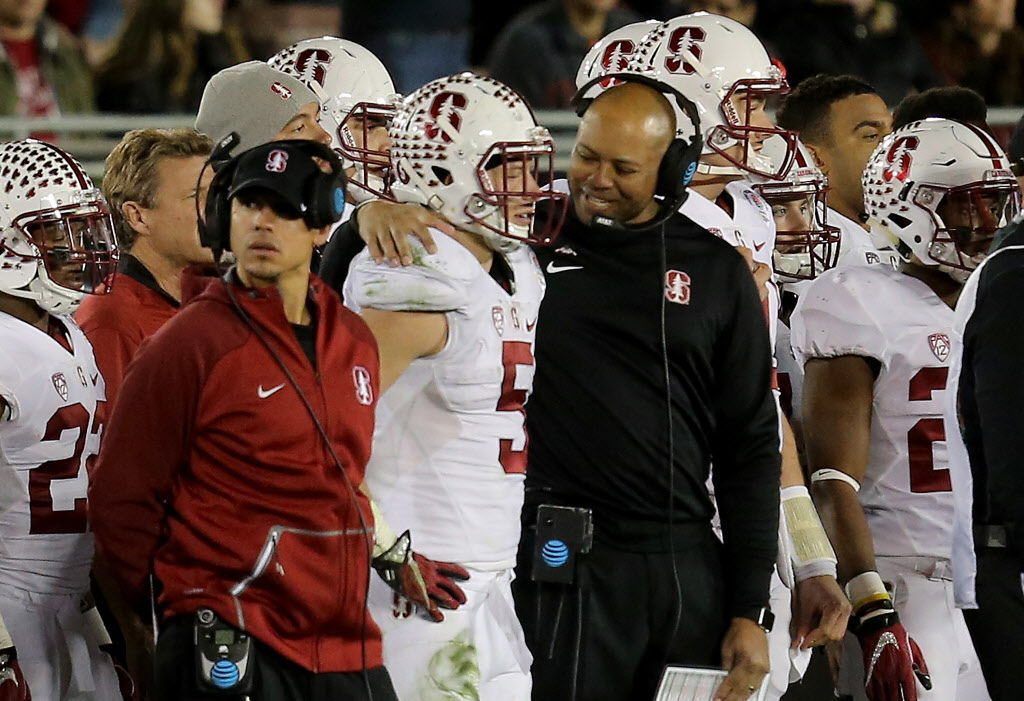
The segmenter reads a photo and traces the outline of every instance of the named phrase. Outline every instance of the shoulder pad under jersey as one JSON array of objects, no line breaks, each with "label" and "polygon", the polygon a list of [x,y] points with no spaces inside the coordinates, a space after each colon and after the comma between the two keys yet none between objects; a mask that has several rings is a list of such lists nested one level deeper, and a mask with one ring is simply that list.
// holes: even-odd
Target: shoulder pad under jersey
[{"label": "shoulder pad under jersey", "polygon": [[441,232],[431,230],[439,252],[429,255],[418,240],[409,236],[413,265],[393,268],[386,263],[376,264],[365,249],[353,260],[344,288],[346,305],[359,309],[368,307],[387,311],[418,311],[441,312],[455,310],[467,305],[470,284],[484,272],[479,262],[463,245]]}]

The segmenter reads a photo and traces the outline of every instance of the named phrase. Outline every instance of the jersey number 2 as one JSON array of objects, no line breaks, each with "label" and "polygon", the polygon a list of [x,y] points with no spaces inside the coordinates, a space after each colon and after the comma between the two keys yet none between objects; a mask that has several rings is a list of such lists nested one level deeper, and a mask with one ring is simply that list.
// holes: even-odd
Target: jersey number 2
[{"label": "jersey number 2", "polygon": [[534,361],[530,343],[521,341],[507,341],[502,344],[502,353],[503,375],[499,400],[496,409],[500,411],[512,411],[519,412],[523,418],[521,438],[499,438],[499,461],[506,474],[526,473],[528,438],[526,431],[524,406],[528,395],[528,389],[517,388],[516,383],[521,367],[533,367]]},{"label": "jersey number 2", "polygon": [[[67,458],[45,462],[30,472],[29,483],[30,513],[30,534],[53,534],[82,533],[87,530],[87,503],[88,471],[96,457],[95,453],[84,454],[87,442],[91,445],[98,445],[98,440],[88,442],[89,436],[101,432],[105,413],[105,402],[98,400],[90,431],[90,413],[79,403],[59,408],[47,423],[42,442],[59,441],[64,431],[77,431],[72,455]],[[54,500],[56,496],[63,509],[55,509]]]},{"label": "jersey number 2", "polygon": [[[909,478],[911,492],[916,493],[945,492],[951,491],[951,482],[948,468],[934,469],[933,443],[945,440],[944,421],[940,418],[922,418],[908,432]],[[909,401],[931,401],[934,392],[945,389],[948,372],[947,367],[924,367],[919,370],[911,380],[909,388]]]}]

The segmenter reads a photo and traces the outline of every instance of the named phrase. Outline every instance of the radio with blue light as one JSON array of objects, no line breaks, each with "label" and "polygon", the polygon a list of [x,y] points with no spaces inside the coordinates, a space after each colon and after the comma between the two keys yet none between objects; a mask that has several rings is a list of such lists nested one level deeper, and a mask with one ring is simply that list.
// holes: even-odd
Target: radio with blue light
[{"label": "radio with blue light", "polygon": [[590,551],[593,540],[592,513],[590,509],[557,505],[543,504],[537,507],[536,535],[531,576],[533,581],[572,584],[575,578],[576,557]]},{"label": "radio with blue light", "polygon": [[253,673],[251,662],[252,642],[250,635],[222,620],[210,609],[200,609],[195,615],[194,638],[197,660],[197,684],[200,691],[235,695],[251,693]]}]

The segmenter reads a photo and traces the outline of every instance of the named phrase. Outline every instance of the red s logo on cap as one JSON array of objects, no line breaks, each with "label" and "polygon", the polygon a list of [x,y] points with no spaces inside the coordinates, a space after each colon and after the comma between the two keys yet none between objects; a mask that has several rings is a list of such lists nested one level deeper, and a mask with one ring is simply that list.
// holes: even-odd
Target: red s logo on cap
[{"label": "red s logo on cap", "polygon": [[292,96],[292,92],[285,86],[278,82],[274,82],[271,86],[271,90],[284,100],[289,100]]}]

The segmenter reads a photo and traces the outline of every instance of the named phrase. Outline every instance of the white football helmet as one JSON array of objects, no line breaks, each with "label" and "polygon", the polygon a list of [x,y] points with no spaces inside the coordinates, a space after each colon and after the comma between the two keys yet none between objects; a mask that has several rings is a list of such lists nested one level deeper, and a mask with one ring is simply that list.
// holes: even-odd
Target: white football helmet
[{"label": "white football helmet", "polygon": [[111,218],[101,194],[76,159],[53,145],[32,139],[0,143],[0,291],[13,296],[34,300],[41,309],[54,314],[71,314],[85,294],[95,293],[116,267],[117,251]]},{"label": "white football helmet", "polygon": [[[627,72],[644,37],[661,23],[656,20],[648,20],[630,24],[619,28],[606,35],[593,45],[580,64],[575,80],[577,91],[596,78],[605,74]],[[622,81],[612,78],[598,83],[602,90],[612,87]],[[588,91],[589,96],[596,97],[592,92]]]},{"label": "white football helmet", "polygon": [[[628,71],[668,84],[695,103],[698,109],[704,140],[703,155],[719,154],[731,165],[698,164],[697,172],[709,175],[731,175],[744,176],[751,173],[778,180],[788,171],[796,152],[796,133],[776,127],[751,126],[749,104],[746,114],[737,113],[730,98],[744,93],[749,99],[768,98],[785,94],[789,88],[782,71],[772,62],[760,40],[745,26],[729,18],[699,11],[663,22],[644,37]],[[757,151],[756,143],[772,135],[780,137],[785,148],[779,162],[772,162]],[[727,154],[726,150],[738,145],[743,147],[738,157]],[[686,117],[677,113],[677,122],[682,123]]]},{"label": "white football helmet", "polygon": [[357,202],[377,198],[391,199],[389,193],[391,164],[388,150],[369,148],[366,136],[371,126],[387,126],[393,118],[401,96],[397,94],[392,78],[385,67],[373,53],[353,41],[326,36],[301,41],[281,51],[269,60],[270,65],[303,81],[323,98],[321,124],[332,135],[334,148],[342,158],[346,168],[355,168],[348,180],[348,194]]},{"label": "white football helmet", "polygon": [[[547,129],[538,125],[529,106],[514,90],[491,78],[464,73],[434,80],[409,95],[402,104],[390,130],[393,145],[391,152],[396,176],[391,190],[397,201],[425,204],[457,227],[481,234],[492,250],[509,251],[524,243],[551,244],[560,229],[567,205],[566,194],[541,189],[538,180],[548,185],[554,178],[554,144]],[[533,220],[537,218],[536,203],[547,200],[542,223]],[[504,182],[497,182],[488,171],[501,166]]]},{"label": "white football helmet", "polygon": [[[827,178],[816,166],[813,157],[803,144],[798,142],[793,164],[781,181],[761,176],[751,176],[752,186],[768,202],[774,213],[780,210],[787,213],[781,223],[776,219],[777,233],[773,259],[774,270],[783,282],[813,279],[826,270],[836,266],[840,251],[840,233],[837,227],[828,225],[826,199],[828,188]],[[774,163],[786,157],[786,145],[783,139],[774,136],[765,141],[761,154]]]},{"label": "white football helmet", "polygon": [[866,208],[873,235],[880,241],[892,246],[906,262],[915,256],[926,265],[936,266],[962,282],[984,257],[996,230],[1012,220],[1020,207],[1020,191],[1004,152],[991,136],[977,127],[946,119],[930,118],[908,124],[884,138],[870,157],[862,178]]}]

